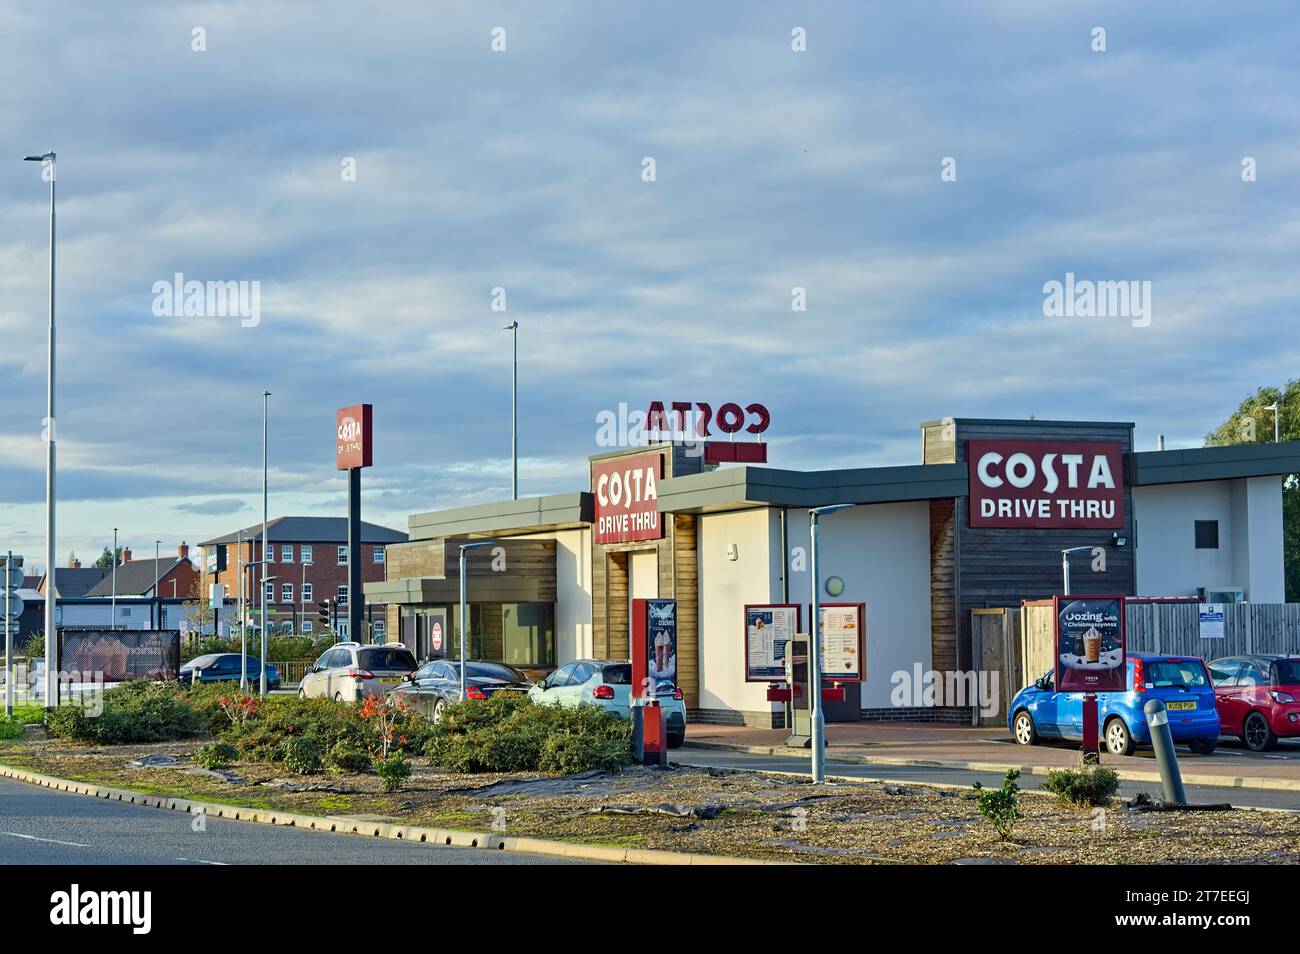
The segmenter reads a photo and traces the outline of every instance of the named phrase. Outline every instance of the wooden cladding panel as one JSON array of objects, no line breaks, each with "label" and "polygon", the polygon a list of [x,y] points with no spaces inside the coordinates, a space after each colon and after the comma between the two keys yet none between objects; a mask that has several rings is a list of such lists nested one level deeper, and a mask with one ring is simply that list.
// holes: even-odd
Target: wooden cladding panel
[{"label": "wooden cladding panel", "polygon": [[957,573],[956,558],[956,503],[953,498],[932,500],[929,505],[930,517],[931,620],[932,669],[942,672],[955,671],[957,667],[957,637],[956,604]]}]

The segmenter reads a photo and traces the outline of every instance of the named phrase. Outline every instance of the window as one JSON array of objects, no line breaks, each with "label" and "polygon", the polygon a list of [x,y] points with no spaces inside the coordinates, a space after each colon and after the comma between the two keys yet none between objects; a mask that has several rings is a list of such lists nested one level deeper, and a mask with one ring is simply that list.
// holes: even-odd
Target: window
[{"label": "window", "polygon": [[303,635],[313,635],[314,623],[310,620],[304,620],[301,625],[301,630]]},{"label": "window", "polygon": [[348,585],[338,585],[336,593],[336,599],[339,604],[346,604],[348,601]]},{"label": "window", "polygon": [[1198,520],[1194,522],[1195,542],[1195,549],[1219,549],[1219,526],[1217,520]]},{"label": "window", "polygon": [[270,603],[274,601],[274,582],[266,582],[264,588],[265,602]]},{"label": "window", "polygon": [[313,600],[313,584],[310,582],[304,582],[302,585],[302,601],[307,604]]},{"label": "window", "polygon": [[300,552],[301,562],[306,565],[311,565],[313,562],[313,549],[311,545],[300,545]]},{"label": "window", "polygon": [[336,630],[337,634],[341,640],[346,641],[349,639],[349,623],[345,620],[341,619],[337,624]]},{"label": "window", "polygon": [[385,551],[383,546],[375,546],[373,549],[373,563],[378,564],[383,564],[385,561]]},{"label": "window", "polygon": [[265,558],[266,562],[274,562],[275,558],[275,548],[273,544],[265,548]]},{"label": "window", "polygon": [[552,603],[508,603],[501,606],[501,646],[499,655],[492,651],[497,647],[487,646],[487,652],[479,655],[498,659],[509,664],[527,666],[548,666],[554,664],[554,607]]},{"label": "window", "polygon": [[290,544],[281,546],[281,562],[288,563],[293,563],[293,546]]},{"label": "window", "polygon": [[570,677],[575,664],[567,664],[556,671],[546,678],[547,688],[561,688],[571,685]]},{"label": "window", "polygon": [[1268,684],[1268,676],[1257,663],[1247,662],[1242,666],[1237,683],[1238,686],[1259,686]]},{"label": "window", "polygon": [[1269,684],[1276,686],[1291,686],[1300,685],[1300,660],[1292,658],[1274,660],[1272,664],[1272,671],[1269,677]]},{"label": "window", "polygon": [[292,603],[294,600],[293,592],[294,588],[292,583],[283,583],[281,593],[281,601],[285,603]]},{"label": "window", "polygon": [[348,564],[348,550],[347,546],[339,546],[337,554],[337,565],[343,566]]},{"label": "window", "polygon": [[293,632],[293,624],[289,621],[281,622],[280,632],[285,635],[291,635]]},{"label": "window", "polygon": [[410,650],[401,647],[383,648],[374,648],[364,648],[358,651],[358,666],[363,669],[371,671],[381,670],[390,671],[396,670],[414,672],[419,666]]},{"label": "window", "polygon": [[1212,681],[1215,686],[1231,686],[1239,674],[1242,664],[1241,660],[1218,660],[1209,667]]},{"label": "window", "polygon": [[385,638],[386,632],[386,620],[376,620],[373,624],[373,635],[376,641],[381,641]]}]

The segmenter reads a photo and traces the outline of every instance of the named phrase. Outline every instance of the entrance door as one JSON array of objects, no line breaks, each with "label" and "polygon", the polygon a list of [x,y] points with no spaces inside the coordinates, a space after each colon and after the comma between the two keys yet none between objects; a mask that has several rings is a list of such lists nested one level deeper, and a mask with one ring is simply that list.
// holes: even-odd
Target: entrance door
[{"label": "entrance door", "polygon": [[659,597],[658,580],[657,550],[633,551],[628,554],[628,636],[630,641],[634,629],[632,623],[632,599],[654,599]]}]

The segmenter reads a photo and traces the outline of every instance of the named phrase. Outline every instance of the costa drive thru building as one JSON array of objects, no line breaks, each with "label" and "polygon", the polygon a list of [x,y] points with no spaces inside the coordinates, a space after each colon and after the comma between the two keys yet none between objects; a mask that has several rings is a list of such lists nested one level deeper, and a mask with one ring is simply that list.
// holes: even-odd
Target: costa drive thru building
[{"label": "costa drive thru building", "polygon": [[[965,672],[971,668],[971,611],[1060,593],[1062,549],[1088,547],[1073,564],[1073,592],[1283,602],[1282,475],[1300,471],[1300,441],[1135,453],[1132,423],[957,419],[922,424],[918,465],[815,471],[706,464],[699,444],[661,443],[596,455],[588,460],[589,482],[574,492],[412,515],[408,542],[388,546],[385,581],[365,584],[366,598],[386,605],[388,628],[423,658],[457,653],[460,543],[490,539],[496,545],[469,552],[467,582],[472,658],[499,659],[529,670],[550,670],[580,658],[628,658],[630,602],[637,597],[677,600],[677,680],[695,721],[781,725],[784,706],[768,699],[769,683],[749,680],[746,608],[758,604],[799,604],[799,628],[807,631],[809,615],[809,508],[841,503],[856,505],[823,520],[819,552],[822,601],[863,605],[863,682],[848,685],[850,702],[866,718],[961,718],[960,711],[891,705],[891,674],[904,671]],[[732,460],[766,456],[737,452]]]}]

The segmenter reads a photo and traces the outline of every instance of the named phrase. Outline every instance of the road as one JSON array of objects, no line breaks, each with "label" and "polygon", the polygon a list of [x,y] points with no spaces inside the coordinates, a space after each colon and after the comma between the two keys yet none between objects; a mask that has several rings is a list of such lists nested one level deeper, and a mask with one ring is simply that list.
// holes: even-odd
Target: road
[{"label": "road", "polygon": [[220,865],[257,864],[471,864],[569,864],[568,860],[513,852],[439,846],[210,818],[205,818],[206,831],[193,831],[194,815],[61,792],[7,779],[0,779],[0,864],[85,864],[197,864]]},{"label": "road", "polygon": [[[844,763],[827,760],[826,774],[863,779],[881,779],[899,782],[923,782],[969,787],[976,781],[996,789],[1002,782],[1001,773],[942,767],[879,765]],[[689,765],[809,774],[808,758],[758,755],[729,751],[683,747],[669,754],[673,761]],[[1190,804],[1230,804],[1241,807],[1270,808],[1300,811],[1300,791],[1272,791],[1189,785],[1184,788]],[[1157,799],[1161,796],[1158,782],[1121,782],[1120,794],[1129,797],[1143,790]],[[1036,790],[1042,784],[1043,776],[1031,775],[1020,778],[1022,790]]]}]

